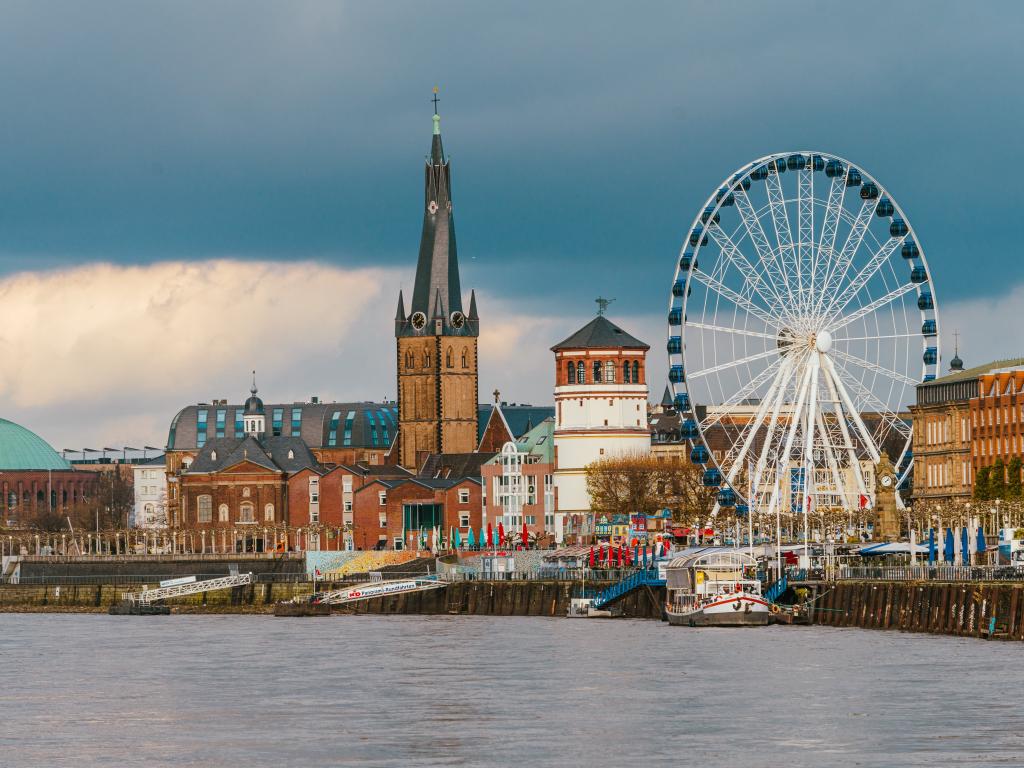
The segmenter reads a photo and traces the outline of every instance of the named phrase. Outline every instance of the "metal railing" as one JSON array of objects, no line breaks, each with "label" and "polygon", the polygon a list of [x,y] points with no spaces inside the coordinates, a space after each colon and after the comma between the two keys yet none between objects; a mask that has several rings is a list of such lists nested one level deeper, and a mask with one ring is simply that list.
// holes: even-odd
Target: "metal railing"
[{"label": "metal railing", "polygon": [[964,566],[943,565],[939,566],[897,566],[863,567],[841,566],[837,571],[836,576],[837,580],[918,581],[1024,581],[1024,568],[1013,566]]}]

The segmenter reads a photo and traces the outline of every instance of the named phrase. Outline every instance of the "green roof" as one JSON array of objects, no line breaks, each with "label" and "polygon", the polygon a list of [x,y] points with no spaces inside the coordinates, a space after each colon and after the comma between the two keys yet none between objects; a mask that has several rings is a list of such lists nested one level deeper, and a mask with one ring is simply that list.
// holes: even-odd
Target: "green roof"
[{"label": "green roof", "polygon": [[71,470],[71,465],[56,452],[48,443],[31,431],[6,419],[0,419],[0,471],[11,470]]},{"label": "green roof", "polygon": [[1020,366],[1024,366],[1024,358],[1013,358],[995,361],[986,364],[959,371],[952,372],[928,382],[924,382],[917,386],[930,386],[975,379],[993,370]]}]

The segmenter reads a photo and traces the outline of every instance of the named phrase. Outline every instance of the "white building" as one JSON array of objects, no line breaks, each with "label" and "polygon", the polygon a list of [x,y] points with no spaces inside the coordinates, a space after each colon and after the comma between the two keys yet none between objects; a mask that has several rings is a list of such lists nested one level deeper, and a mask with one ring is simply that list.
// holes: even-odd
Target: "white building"
[{"label": "white building", "polygon": [[588,465],[603,458],[625,454],[650,452],[651,440],[647,419],[648,389],[646,381],[646,354],[650,347],[612,323],[603,314],[554,347],[556,374],[555,400],[556,420],[554,435],[555,461],[554,480],[557,512],[580,522],[574,532],[585,535],[594,532],[590,498],[586,486],[585,470]]},{"label": "white building", "polygon": [[166,457],[162,454],[134,465],[133,464],[134,484],[134,526],[141,528],[154,528],[166,526],[167,502]]}]

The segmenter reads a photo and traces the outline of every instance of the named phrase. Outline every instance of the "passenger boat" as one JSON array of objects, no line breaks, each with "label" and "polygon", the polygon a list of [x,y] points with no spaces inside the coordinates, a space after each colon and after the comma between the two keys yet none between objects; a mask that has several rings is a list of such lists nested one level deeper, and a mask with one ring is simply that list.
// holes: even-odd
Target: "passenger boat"
[{"label": "passenger boat", "polygon": [[720,547],[706,547],[685,550],[672,560],[666,568],[666,589],[667,599],[665,609],[668,622],[673,625],[690,626],[763,626],[769,623],[770,605],[762,596],[760,582],[755,578],[757,561],[745,551]]}]

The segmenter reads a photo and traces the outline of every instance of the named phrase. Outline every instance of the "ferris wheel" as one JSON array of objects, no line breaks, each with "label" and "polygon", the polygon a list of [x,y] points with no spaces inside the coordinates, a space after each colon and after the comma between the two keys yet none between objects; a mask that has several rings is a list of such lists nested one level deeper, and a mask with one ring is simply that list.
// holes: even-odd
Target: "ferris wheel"
[{"label": "ferris wheel", "polygon": [[873,467],[886,455],[895,457],[896,485],[904,484],[912,466],[911,425],[899,415],[920,382],[934,379],[940,362],[936,300],[923,250],[905,213],[884,187],[859,167],[831,154],[808,151],[767,155],[728,175],[694,219],[675,270],[668,312],[669,382],[693,463],[701,465],[703,485],[718,489],[715,510],[733,507],[742,516],[751,504],[766,513],[814,508],[861,509],[873,494]]}]

